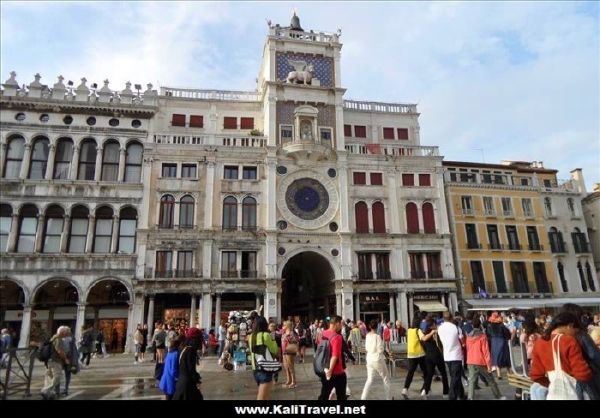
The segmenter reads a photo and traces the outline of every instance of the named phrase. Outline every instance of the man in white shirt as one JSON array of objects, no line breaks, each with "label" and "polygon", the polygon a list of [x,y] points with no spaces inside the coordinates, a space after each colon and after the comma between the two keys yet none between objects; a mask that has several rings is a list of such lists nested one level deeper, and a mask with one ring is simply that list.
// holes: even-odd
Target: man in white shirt
[{"label": "man in white shirt", "polygon": [[464,339],[462,332],[452,321],[452,316],[450,312],[444,312],[443,317],[444,323],[438,327],[438,334],[443,346],[443,354],[444,360],[448,366],[450,377],[449,400],[463,399],[465,397],[464,390],[461,379],[463,374],[463,349],[462,347]]}]

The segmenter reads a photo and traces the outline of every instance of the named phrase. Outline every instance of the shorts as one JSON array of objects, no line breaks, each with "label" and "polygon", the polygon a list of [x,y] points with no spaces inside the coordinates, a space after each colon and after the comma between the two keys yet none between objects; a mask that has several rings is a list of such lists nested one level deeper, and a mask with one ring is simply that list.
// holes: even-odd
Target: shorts
[{"label": "shorts", "polygon": [[166,347],[167,346],[163,343],[164,344],[157,344],[156,347],[158,349],[163,349],[163,351]]},{"label": "shorts", "polygon": [[254,370],[254,377],[257,384],[258,385],[266,383],[273,381],[273,373],[271,372],[267,372],[256,370]]}]

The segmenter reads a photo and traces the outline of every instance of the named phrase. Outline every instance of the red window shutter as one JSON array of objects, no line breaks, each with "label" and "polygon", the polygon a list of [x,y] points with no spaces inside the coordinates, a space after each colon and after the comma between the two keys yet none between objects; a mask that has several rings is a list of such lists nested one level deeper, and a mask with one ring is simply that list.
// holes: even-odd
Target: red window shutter
[{"label": "red window shutter", "polygon": [[366,126],[360,126],[356,125],[358,126],[354,126],[355,133],[355,137],[360,138],[366,138]]},{"label": "red window shutter", "polygon": [[385,233],[386,231],[385,220],[385,216],[384,205],[380,202],[376,202],[372,205],[373,227],[373,233]]},{"label": "red window shutter", "polygon": [[394,128],[388,128],[384,127],[383,130],[383,138],[386,139],[391,139],[391,140],[395,139],[394,134]]},{"label": "red window shutter", "polygon": [[186,115],[182,114],[172,114],[172,126],[185,126],[186,124]]},{"label": "red window shutter", "polygon": [[431,186],[430,175],[431,174],[419,174],[419,185],[422,186]]},{"label": "red window shutter", "polygon": [[398,140],[407,140],[409,139],[408,134],[408,129],[406,128],[398,128],[397,130],[398,136]]},{"label": "red window shutter", "polygon": [[237,129],[237,118],[235,117],[224,117],[224,129]]},{"label": "red window shutter", "polygon": [[414,175],[412,174],[402,174],[402,182],[403,186],[414,186]]},{"label": "red window shutter", "polygon": [[371,185],[382,185],[382,173],[370,173],[370,179]]},{"label": "red window shutter", "polygon": [[347,137],[352,137],[352,129],[351,125],[344,125],[344,136]]},{"label": "red window shutter", "polygon": [[411,202],[406,205],[407,230],[408,234],[419,234],[419,223],[417,205]]},{"label": "red window shutter", "polygon": [[203,128],[203,116],[197,115],[191,115],[190,117],[190,121],[189,125],[190,127]]},{"label": "red window shutter", "polygon": [[358,202],[355,206],[355,210],[356,232],[359,233],[369,233],[368,222],[368,210],[367,206],[365,202]]},{"label": "red window shutter", "polygon": [[241,129],[254,129],[254,118],[248,117],[242,117],[241,120]]},{"label": "red window shutter", "polygon": [[430,234],[435,234],[436,232],[435,220],[434,213],[434,209],[432,203],[427,202],[423,204],[422,208],[424,227],[424,232]]},{"label": "red window shutter", "polygon": [[366,183],[366,173],[364,172],[354,172],[353,175],[353,181],[354,185],[365,185]]}]

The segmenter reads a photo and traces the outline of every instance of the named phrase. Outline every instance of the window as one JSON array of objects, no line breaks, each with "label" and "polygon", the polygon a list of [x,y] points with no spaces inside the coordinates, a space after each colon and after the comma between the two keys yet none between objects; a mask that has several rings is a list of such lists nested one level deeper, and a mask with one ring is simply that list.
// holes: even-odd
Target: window
[{"label": "window", "polygon": [[373,275],[371,261],[371,253],[357,253],[358,263],[358,269],[359,279],[366,280],[373,279]]},{"label": "window", "polygon": [[252,252],[245,251],[241,253],[242,257],[241,262],[241,270],[240,274],[242,278],[253,278],[257,277],[257,269],[256,264],[257,252]]},{"label": "window", "polygon": [[102,173],[101,177],[102,181],[107,181],[116,182],[118,179],[119,161],[120,145],[116,142],[111,142],[104,145],[103,152]]},{"label": "window", "polygon": [[368,214],[368,208],[365,202],[360,201],[355,204],[355,215],[356,229],[356,233],[369,233]]},{"label": "window", "polygon": [[476,183],[477,181],[476,176],[478,175],[474,172],[470,172],[469,173],[467,169],[459,169],[460,173],[459,172],[460,178],[460,182],[467,183]]},{"label": "window", "polygon": [[424,233],[429,234],[436,234],[436,227],[435,220],[434,209],[433,205],[429,202],[425,202],[422,207],[422,211],[424,226]]},{"label": "window", "polygon": [[587,291],[587,284],[585,278],[583,269],[582,265],[580,261],[578,261],[577,264],[577,268],[580,280],[582,291]]},{"label": "window", "polygon": [[495,214],[495,208],[494,201],[493,197],[485,196],[484,195],[483,200],[484,212],[486,216],[494,216]]},{"label": "window", "polygon": [[484,275],[482,267],[481,261],[470,261],[471,273],[472,275],[473,293],[479,293],[481,290],[485,291],[486,289]]},{"label": "window", "polygon": [[287,142],[292,141],[293,137],[293,126],[291,125],[280,125],[280,134],[281,142],[283,143]]},{"label": "window", "polygon": [[199,115],[191,115],[190,118],[189,126],[192,127],[199,128],[203,128],[203,116]]},{"label": "window", "polygon": [[176,126],[185,127],[186,125],[186,115],[182,114],[172,114],[172,126]]},{"label": "window", "polygon": [[534,276],[535,281],[538,294],[539,293],[550,293],[550,288],[547,279],[545,267],[545,263],[541,262],[533,262],[533,266]]},{"label": "window", "polygon": [[35,140],[31,151],[31,161],[29,169],[29,179],[44,179],[46,171],[48,159],[49,149],[49,140],[45,138],[40,138]]},{"label": "window", "polygon": [[73,117],[69,115],[68,115],[63,118],[63,122],[67,125],[73,124],[72,123],[73,121]]},{"label": "window", "polygon": [[523,198],[521,201],[522,203],[522,207],[524,215],[526,218],[530,218],[534,216],[533,208],[531,199],[527,198]]},{"label": "window", "polygon": [[409,138],[408,133],[408,129],[406,128],[398,128],[397,131],[398,140],[408,140]]},{"label": "window", "polygon": [[470,196],[461,196],[461,201],[462,211],[463,215],[474,215],[474,211],[472,197]]},{"label": "window", "polygon": [[96,118],[94,117],[89,117],[86,119],[86,123],[90,126],[94,126],[96,123]]},{"label": "window", "polygon": [[242,174],[243,179],[252,180],[256,180],[257,178],[257,167],[243,167],[243,176]]},{"label": "window", "polygon": [[193,228],[194,224],[194,197],[187,195],[181,198],[180,202],[179,225],[180,228]]},{"label": "window", "polygon": [[365,185],[366,183],[366,173],[364,172],[353,172],[353,184],[356,185]]},{"label": "window", "polygon": [[395,139],[394,132],[394,128],[383,127],[383,139],[389,139],[393,140]]},{"label": "window", "polygon": [[366,132],[366,126],[363,126],[355,125],[354,128],[355,137],[360,138],[365,138],[367,137]]},{"label": "window", "polygon": [[36,233],[38,221],[38,211],[35,205],[24,205],[21,209],[19,223],[19,233],[17,239],[17,252],[22,253],[32,253],[35,249]]},{"label": "window", "polygon": [[370,173],[370,184],[373,185],[382,185],[382,173]]},{"label": "window", "polygon": [[25,113],[20,112],[15,115],[15,120],[20,121],[22,121],[26,119],[26,117]]},{"label": "window", "polygon": [[172,271],[172,251],[156,251],[156,268],[155,277],[160,278],[168,278],[173,276]]},{"label": "window", "polygon": [[254,129],[254,118],[250,117],[242,117],[241,120],[241,129],[250,129],[250,130]]},{"label": "window", "polygon": [[422,279],[426,277],[425,271],[422,259],[422,253],[409,253],[409,257],[411,273],[411,278],[416,279]]},{"label": "window", "polygon": [[257,206],[256,200],[252,197],[245,197],[242,203],[242,230],[256,230]]},{"label": "window", "polygon": [[592,274],[592,270],[589,261],[586,261],[586,271],[588,282],[589,287],[591,291],[595,292],[596,290],[595,284],[594,281]]},{"label": "window", "polygon": [[237,277],[237,253],[234,251],[223,251],[222,254],[222,258],[221,277],[226,278]]},{"label": "window", "polygon": [[544,198],[544,205],[547,218],[548,217],[553,216],[552,206],[552,202],[550,198],[549,197],[545,197],[547,198]]},{"label": "window", "polygon": [[559,274],[559,278],[561,283],[561,285],[563,292],[568,292],[568,283],[565,277],[564,268],[563,264],[559,261],[557,264],[557,269]]},{"label": "window", "polygon": [[135,253],[136,232],[137,224],[137,212],[134,208],[129,207],[123,208],[120,212],[119,229],[118,253],[131,254]]},{"label": "window", "polygon": [[10,232],[12,224],[12,209],[10,205],[5,204],[1,204],[0,207],[0,253],[8,252],[8,239]]},{"label": "window", "polygon": [[112,127],[115,127],[119,126],[120,122],[119,119],[113,118],[112,117],[109,121],[109,125]]},{"label": "window", "polygon": [[501,200],[503,212],[504,217],[513,216],[513,212],[511,198],[507,197],[502,197]]},{"label": "window", "polygon": [[476,226],[475,224],[465,224],[465,227],[467,239],[467,248],[470,249],[479,249],[480,247],[479,243],[478,242]]},{"label": "window", "polygon": [[516,226],[512,225],[505,225],[509,248],[511,250],[519,250],[521,249],[519,243],[518,234]]},{"label": "window", "polygon": [[498,229],[497,225],[492,225],[488,224],[487,227],[488,236],[490,249],[494,249],[498,250],[502,248],[500,243]]},{"label": "window", "polygon": [[44,114],[40,115],[40,116],[39,120],[44,123],[47,123],[49,120],[50,119],[48,114]]},{"label": "window", "polygon": [[177,266],[176,277],[193,277],[193,251],[178,251],[177,258]]},{"label": "window", "polygon": [[544,179],[543,181],[544,187],[549,188],[553,187],[552,186],[551,181],[548,179]]},{"label": "window", "polygon": [[515,293],[529,293],[529,287],[526,268],[524,262],[510,262],[513,284]]},{"label": "window", "polygon": [[63,230],[64,218],[64,211],[60,206],[52,205],[46,211],[45,220],[45,226],[43,246],[43,253],[59,253],[61,250],[61,239]]},{"label": "window", "polygon": [[529,245],[529,249],[535,251],[539,251],[542,249],[541,248],[538,235],[536,226],[528,226],[526,227]]},{"label": "window", "polygon": [[193,178],[193,179],[197,178],[197,165],[195,164],[182,164],[182,168],[181,177],[184,178]]},{"label": "window", "polygon": [[412,174],[408,174],[404,173],[406,174],[402,174],[402,182],[403,186],[409,186],[407,187],[414,186],[414,175]]},{"label": "window", "polygon": [[529,184],[529,179],[527,178],[521,178],[520,180],[520,184],[523,186],[528,186]]},{"label": "window", "polygon": [[434,279],[437,278],[442,278],[443,274],[441,268],[441,260],[439,252],[431,252],[426,254],[426,259],[428,274],[428,278]]},{"label": "window", "polygon": [[223,219],[222,226],[224,230],[233,229],[237,229],[237,201],[235,197],[229,196],[224,199],[223,204]]},{"label": "window", "polygon": [[347,137],[352,137],[352,126],[350,125],[344,125],[344,136]]},{"label": "window", "polygon": [[552,253],[562,253],[566,252],[565,244],[563,240],[562,233],[558,231],[554,226],[549,229],[548,235]]},{"label": "window", "polygon": [[431,186],[430,174],[419,174],[419,185],[422,186]]},{"label": "window", "polygon": [[24,149],[25,142],[24,137],[16,136],[11,138],[8,142],[6,158],[4,170],[4,177],[8,179],[15,179],[19,178],[20,174],[21,166],[24,155]]},{"label": "window", "polygon": [[162,178],[176,178],[177,176],[177,164],[168,163],[163,163],[162,166]]},{"label": "window", "polygon": [[391,274],[389,266],[389,253],[374,253],[376,266],[376,271],[377,279],[387,280],[391,279]]},{"label": "window", "polygon": [[574,247],[576,253],[586,253],[590,252],[587,241],[585,233],[582,233],[579,228],[575,228],[573,233],[571,234]]},{"label": "window", "polygon": [[569,210],[571,217],[576,217],[576,212],[573,198],[568,198],[567,201],[568,210]]},{"label": "window", "polygon": [[226,179],[237,180],[238,178],[238,166],[225,166],[224,169],[224,178]]},{"label": "window", "polygon": [[89,212],[87,208],[83,206],[75,206],[71,212],[71,226],[69,240],[69,246],[68,253],[85,253],[86,248],[88,229]]},{"label": "window", "polygon": [[142,160],[143,154],[143,146],[138,143],[131,143],[126,147],[126,152],[125,173],[124,182],[129,183],[140,183],[141,181]]},{"label": "window", "polygon": [[69,175],[72,157],[73,149],[73,142],[69,139],[59,139],[56,146],[54,168],[53,179],[68,179]]},{"label": "window", "polygon": [[113,210],[108,207],[101,207],[96,210],[96,220],[93,253],[110,253],[111,249],[112,230],[113,222]]},{"label": "window", "polygon": [[173,228],[174,207],[175,201],[174,197],[171,195],[165,195],[160,199],[159,222],[159,228]]},{"label": "window", "polygon": [[141,121],[137,119],[133,119],[135,120],[132,120],[131,125],[133,128],[139,128],[141,125]]},{"label": "window", "polygon": [[385,212],[383,203],[379,202],[375,202],[372,206],[373,228],[373,233],[386,233],[385,216]]},{"label": "window", "polygon": [[413,202],[409,202],[406,206],[406,215],[407,229],[407,233],[412,234],[418,234],[420,229],[419,225],[419,221],[417,205]]},{"label": "window", "polygon": [[320,137],[321,141],[324,145],[331,146],[332,135],[332,131],[331,128],[320,128]]},{"label": "window", "polygon": [[96,142],[92,139],[85,139],[81,145],[79,156],[78,180],[95,180],[95,168],[97,149]]},{"label": "window", "polygon": [[237,129],[237,118],[235,117],[224,117],[224,126],[223,124],[224,129]]},{"label": "window", "polygon": [[506,293],[507,291],[505,276],[504,271],[504,265],[502,261],[492,261],[493,269],[495,278],[496,288],[497,293]]}]

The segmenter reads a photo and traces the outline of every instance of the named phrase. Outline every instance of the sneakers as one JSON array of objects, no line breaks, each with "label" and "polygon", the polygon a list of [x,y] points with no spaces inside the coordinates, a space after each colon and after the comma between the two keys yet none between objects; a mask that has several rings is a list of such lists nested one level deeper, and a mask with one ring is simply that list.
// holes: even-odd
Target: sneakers
[{"label": "sneakers", "polygon": [[423,400],[427,400],[428,396],[424,388],[423,390],[422,390],[420,395]]},{"label": "sneakers", "polygon": [[405,388],[403,388],[401,394],[404,399],[406,400],[410,399],[408,397],[407,389]]}]

